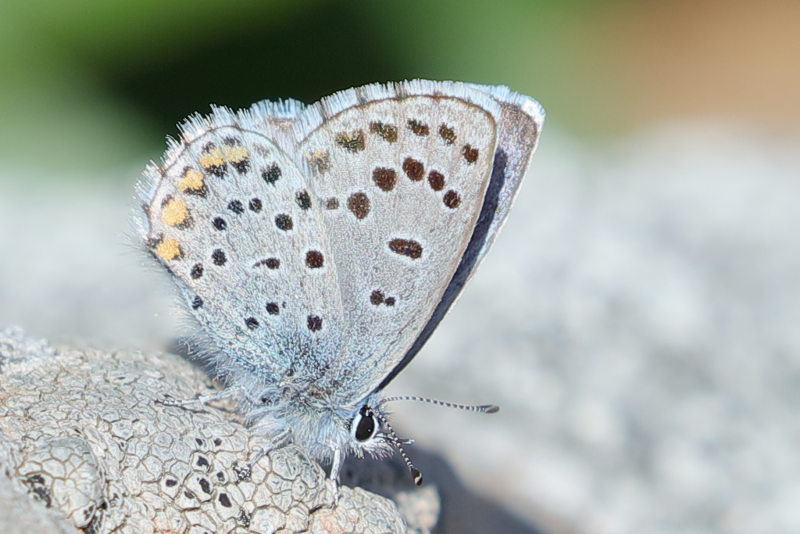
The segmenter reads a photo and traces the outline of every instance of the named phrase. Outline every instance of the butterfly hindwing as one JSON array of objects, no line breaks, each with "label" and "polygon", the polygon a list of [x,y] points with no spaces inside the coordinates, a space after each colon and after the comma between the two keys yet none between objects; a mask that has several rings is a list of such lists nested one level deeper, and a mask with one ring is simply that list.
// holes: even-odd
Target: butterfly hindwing
[{"label": "butterfly hindwing", "polygon": [[[274,142],[281,130],[268,137],[261,133],[273,125],[267,116],[247,112],[235,115],[218,108],[209,118],[194,118],[184,125],[182,142],[169,150],[161,167],[151,166],[147,174],[152,187],[142,193],[146,215],[143,232],[150,251],[174,275],[191,311],[217,350],[269,381],[302,367],[310,380],[338,354],[343,327],[336,271],[319,206],[294,159]],[[287,112],[278,121],[289,120]]]}]

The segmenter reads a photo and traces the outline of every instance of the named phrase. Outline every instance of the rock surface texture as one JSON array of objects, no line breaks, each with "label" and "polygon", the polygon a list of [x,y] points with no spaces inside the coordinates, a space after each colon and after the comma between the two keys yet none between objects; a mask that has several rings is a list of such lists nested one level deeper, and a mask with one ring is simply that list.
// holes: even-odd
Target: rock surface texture
[{"label": "rock surface texture", "polygon": [[249,470],[246,462],[265,437],[250,434],[232,411],[216,407],[182,408],[165,406],[155,402],[165,397],[190,398],[213,387],[202,372],[175,354],[114,353],[54,348],[46,342],[28,337],[19,329],[0,330],[0,462],[4,476],[0,476],[0,532],[77,532],[209,532],[364,532],[427,532],[435,525],[439,502],[429,487],[417,495],[426,502],[414,503],[414,491],[402,493],[404,518],[393,501],[358,488],[341,486],[337,489],[321,467],[307,459],[293,446],[272,451]]}]

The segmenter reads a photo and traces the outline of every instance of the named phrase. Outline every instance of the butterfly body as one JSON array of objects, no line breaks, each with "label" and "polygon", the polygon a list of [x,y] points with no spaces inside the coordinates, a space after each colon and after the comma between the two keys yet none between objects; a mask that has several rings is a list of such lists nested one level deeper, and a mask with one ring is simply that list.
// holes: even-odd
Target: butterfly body
[{"label": "butterfly body", "polygon": [[502,225],[538,139],[544,113],[535,101],[501,87],[418,80],[394,84],[366,86],[338,93],[308,107],[296,101],[262,102],[238,113],[216,107],[208,117],[194,116],[181,126],[181,140],[171,142],[162,162],[148,167],[140,191],[144,212],[140,232],[150,252],[171,273],[199,326],[207,353],[226,386],[241,391],[241,406],[251,424],[271,436],[287,436],[315,459],[337,462],[348,453],[382,455],[400,442],[387,423],[381,404],[381,390],[414,356],[457,297]]}]

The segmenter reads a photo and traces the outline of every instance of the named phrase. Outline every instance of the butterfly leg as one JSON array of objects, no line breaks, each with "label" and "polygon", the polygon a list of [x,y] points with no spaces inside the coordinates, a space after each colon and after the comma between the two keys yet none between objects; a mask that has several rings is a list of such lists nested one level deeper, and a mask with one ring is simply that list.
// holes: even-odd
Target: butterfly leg
[{"label": "butterfly leg", "polygon": [[287,444],[291,439],[291,431],[287,429],[280,432],[263,445],[261,445],[254,455],[249,459],[248,463],[251,467],[272,450]]},{"label": "butterfly leg", "polygon": [[240,481],[250,478],[254,465],[272,450],[287,443],[290,439],[292,433],[288,430],[284,430],[259,447],[257,451],[242,465],[237,462],[239,466],[234,468]]},{"label": "butterfly leg", "polygon": [[240,388],[234,387],[229,387],[209,394],[202,394],[190,399],[176,399],[169,397],[162,399],[158,399],[154,402],[165,406],[178,407],[190,407],[195,406],[200,407],[211,402],[226,400],[231,398],[240,393]]},{"label": "butterfly leg", "polygon": [[339,477],[339,473],[341,469],[342,462],[342,458],[341,449],[335,448],[333,452],[333,458],[329,478],[334,481],[338,486]]},{"label": "butterfly leg", "polygon": [[333,453],[333,458],[329,477],[334,483],[334,494],[333,505],[337,507],[339,499],[339,475],[342,464],[342,454],[340,448],[334,448]]}]

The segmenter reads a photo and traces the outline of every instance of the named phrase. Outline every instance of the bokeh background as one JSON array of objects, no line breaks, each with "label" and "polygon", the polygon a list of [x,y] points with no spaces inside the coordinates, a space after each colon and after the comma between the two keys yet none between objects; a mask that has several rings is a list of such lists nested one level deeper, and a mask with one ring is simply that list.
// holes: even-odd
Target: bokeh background
[{"label": "bokeh background", "polygon": [[504,409],[491,419],[416,405],[397,407],[398,427],[417,438],[416,450],[443,457],[453,472],[438,479],[445,506],[440,532],[800,532],[800,311],[798,230],[800,226],[800,3],[789,0],[563,1],[453,1],[135,0],[65,2],[6,0],[0,6],[0,325],[18,324],[31,333],[63,342],[147,350],[162,348],[186,326],[174,309],[171,286],[136,246],[130,226],[134,183],[147,160],[158,158],[177,121],[214,103],[239,108],[265,98],[294,97],[310,102],[333,91],[369,82],[419,77],[506,84],[541,101],[549,115],[537,156],[503,235],[457,306],[422,353],[393,386],[393,392],[422,394],[462,401],[497,401]]}]

